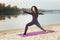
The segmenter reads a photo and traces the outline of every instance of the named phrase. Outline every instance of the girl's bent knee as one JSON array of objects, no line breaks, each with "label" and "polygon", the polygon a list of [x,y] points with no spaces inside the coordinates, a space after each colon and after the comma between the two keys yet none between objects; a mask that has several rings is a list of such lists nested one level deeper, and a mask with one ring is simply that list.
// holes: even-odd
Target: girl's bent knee
[{"label": "girl's bent knee", "polygon": [[26,27],[30,26],[28,25],[27,23]]}]

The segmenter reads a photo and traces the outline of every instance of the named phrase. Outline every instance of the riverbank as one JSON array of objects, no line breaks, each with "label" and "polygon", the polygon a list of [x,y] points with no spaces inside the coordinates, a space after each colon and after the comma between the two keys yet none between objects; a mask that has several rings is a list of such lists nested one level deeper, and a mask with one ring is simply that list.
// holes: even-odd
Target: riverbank
[{"label": "riverbank", "polygon": [[[0,31],[0,40],[60,40],[60,24],[54,24],[50,25],[44,25],[43,28],[47,30],[54,30],[55,32],[44,34],[40,34],[35,36],[23,37],[16,35],[19,34],[20,34],[24,32],[24,28],[17,29],[13,29],[9,30]],[[38,27],[34,26],[33,27],[29,27],[28,32],[39,31],[40,29]]]}]

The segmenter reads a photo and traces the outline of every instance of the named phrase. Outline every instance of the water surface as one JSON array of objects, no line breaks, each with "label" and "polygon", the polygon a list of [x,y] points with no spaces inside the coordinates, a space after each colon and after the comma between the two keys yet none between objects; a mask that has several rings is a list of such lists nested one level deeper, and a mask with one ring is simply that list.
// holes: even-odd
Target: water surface
[{"label": "water surface", "polygon": [[[6,20],[4,20],[0,21],[0,30],[3,30],[14,29],[26,27],[24,26],[32,20],[32,16],[30,15],[21,15],[16,18],[12,18],[10,19],[6,18]],[[46,15],[44,12],[44,15],[39,15],[38,20],[41,25],[45,25],[54,24],[59,24],[60,22],[60,14],[56,14],[56,13],[54,14],[50,13],[52,14],[47,13]]]}]

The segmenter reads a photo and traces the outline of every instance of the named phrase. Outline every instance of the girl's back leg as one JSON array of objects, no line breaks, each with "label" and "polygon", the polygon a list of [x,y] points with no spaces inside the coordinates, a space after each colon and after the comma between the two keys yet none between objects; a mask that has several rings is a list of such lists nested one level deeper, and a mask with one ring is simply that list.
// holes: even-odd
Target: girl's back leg
[{"label": "girl's back leg", "polygon": [[47,31],[45,29],[41,27],[41,26],[38,22],[36,23],[37,27],[38,27],[45,32]]}]

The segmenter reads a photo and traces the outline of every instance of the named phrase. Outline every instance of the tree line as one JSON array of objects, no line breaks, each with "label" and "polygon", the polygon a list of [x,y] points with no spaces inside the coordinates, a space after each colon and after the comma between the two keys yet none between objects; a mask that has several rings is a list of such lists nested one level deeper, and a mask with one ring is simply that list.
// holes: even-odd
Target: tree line
[{"label": "tree line", "polygon": [[13,17],[17,17],[20,13],[20,8],[19,8],[16,6],[11,7],[11,5],[5,6],[5,4],[4,3],[0,3],[0,20],[4,20],[5,18],[6,17],[11,18],[11,15]]},{"label": "tree line", "polygon": [[20,9],[18,8],[16,7],[18,6],[15,6],[11,7],[11,5],[5,6],[4,2],[2,5],[0,2],[0,15],[15,15],[19,14]]}]

